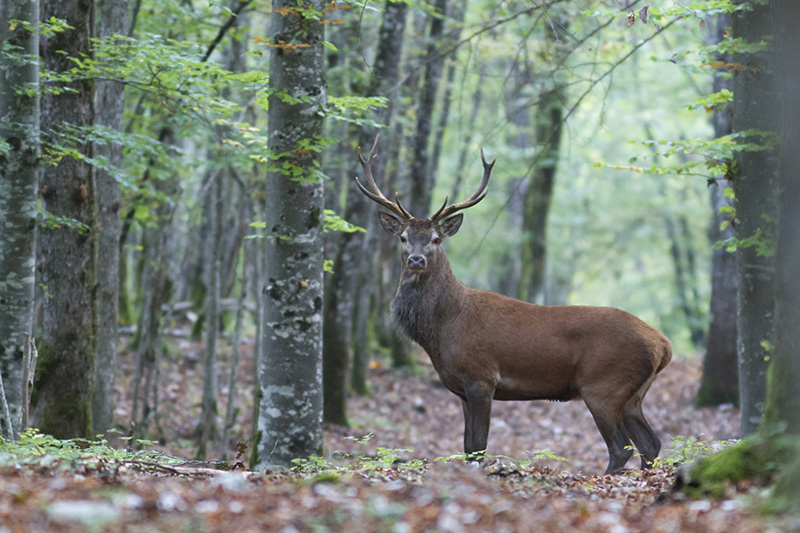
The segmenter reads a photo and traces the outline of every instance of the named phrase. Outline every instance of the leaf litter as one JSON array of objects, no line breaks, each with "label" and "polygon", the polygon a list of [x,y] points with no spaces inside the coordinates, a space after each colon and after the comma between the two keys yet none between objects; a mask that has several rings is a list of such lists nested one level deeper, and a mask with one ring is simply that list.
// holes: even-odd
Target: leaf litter
[{"label": "leaf litter", "polygon": [[[253,420],[246,415],[236,421],[227,461],[159,464],[148,461],[107,460],[56,465],[57,461],[0,466],[0,531],[165,531],[190,528],[193,532],[218,531],[390,531],[394,532],[549,531],[590,531],[619,533],[642,531],[750,532],[800,530],[800,523],[762,516],[756,504],[768,489],[755,485],[732,486],[723,500],[691,500],[671,491],[679,464],[710,452],[738,434],[738,411],[731,406],[695,409],[691,403],[700,381],[701,357],[677,358],[659,375],[644,403],[645,413],[662,440],[662,460],[656,468],[641,472],[636,456],[622,475],[604,476],[606,449],[586,408],[579,402],[494,402],[487,460],[483,464],[465,462],[459,455],[463,430],[460,401],[440,385],[430,365],[421,358],[416,372],[384,368],[375,363],[370,370],[370,396],[351,398],[348,406],[351,428],[326,426],[324,456],[299,464],[296,471],[248,472],[236,458],[236,441],[247,435]],[[162,444],[153,447],[171,456],[189,457],[199,414],[200,379],[189,356],[163,379],[170,401],[160,408]],[[124,359],[125,377],[119,385],[117,417],[124,418],[131,404],[124,391],[129,390],[131,360]],[[253,391],[239,393],[243,413],[248,412]],[[243,377],[252,371],[243,360]]]}]

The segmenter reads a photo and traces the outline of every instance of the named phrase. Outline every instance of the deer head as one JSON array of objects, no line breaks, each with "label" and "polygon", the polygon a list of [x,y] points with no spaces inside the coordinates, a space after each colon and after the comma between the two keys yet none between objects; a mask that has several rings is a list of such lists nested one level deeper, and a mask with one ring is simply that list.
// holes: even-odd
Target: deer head
[{"label": "deer head", "polygon": [[396,194],[394,201],[389,200],[379,189],[372,174],[372,163],[377,155],[378,136],[377,135],[368,158],[364,160],[359,148],[358,157],[365,172],[366,186],[362,185],[356,176],[356,182],[361,191],[369,198],[389,211],[379,213],[381,224],[386,231],[398,237],[403,245],[403,269],[416,277],[438,265],[441,252],[441,244],[445,238],[456,234],[463,220],[463,213],[456,213],[479,203],[486,196],[488,183],[496,158],[488,164],[481,148],[481,157],[484,169],[484,174],[481,184],[472,196],[464,202],[449,205],[447,196],[438,211],[428,218],[424,219],[415,218],[400,203]]}]

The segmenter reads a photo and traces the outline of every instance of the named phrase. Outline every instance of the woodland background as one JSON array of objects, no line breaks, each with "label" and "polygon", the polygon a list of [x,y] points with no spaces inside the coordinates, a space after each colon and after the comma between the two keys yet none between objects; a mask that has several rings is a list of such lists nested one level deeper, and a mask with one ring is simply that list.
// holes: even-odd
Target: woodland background
[{"label": "woodland background", "polygon": [[[781,352],[774,326],[775,299],[793,292],[778,288],[781,259],[779,193],[794,190],[778,182],[780,156],[782,107],[768,104],[792,80],[776,66],[793,48],[780,23],[795,13],[790,3],[712,1],[688,3],[609,0],[373,2],[193,2],[105,0],[97,3],[21,0],[3,3],[0,222],[4,222],[0,259],[2,373],[7,407],[2,414],[5,439],[14,442],[29,425],[60,439],[118,436],[160,442],[172,454],[200,459],[232,459],[263,468],[269,431],[299,441],[287,428],[259,426],[269,408],[290,412],[270,395],[270,387],[291,385],[313,411],[302,421],[311,436],[282,461],[323,453],[321,417],[332,434],[349,432],[348,404],[386,392],[373,380],[382,368],[429,373],[412,345],[395,335],[388,316],[400,269],[396,244],[376,226],[375,208],[354,188],[358,147],[366,152],[380,131],[376,176],[384,192],[397,191],[412,213],[426,217],[443,199],[462,200],[478,185],[480,147],[497,160],[489,194],[446,247],[460,281],[537,303],[615,306],[637,315],[669,336],[678,358],[702,354],[705,365],[695,404],[741,408],[741,431],[718,439],[756,434],[765,408],[769,360]],[[184,406],[190,427],[171,432],[164,417],[171,404]],[[26,333],[35,337],[39,356],[34,379],[26,375]],[[187,405],[176,371],[199,391]],[[437,411],[422,398],[393,408]],[[292,321],[273,341],[264,330],[283,320]],[[285,241],[296,247],[293,257],[280,256]],[[27,414],[27,384],[32,381],[32,413]],[[236,442],[248,442],[244,460]]]}]

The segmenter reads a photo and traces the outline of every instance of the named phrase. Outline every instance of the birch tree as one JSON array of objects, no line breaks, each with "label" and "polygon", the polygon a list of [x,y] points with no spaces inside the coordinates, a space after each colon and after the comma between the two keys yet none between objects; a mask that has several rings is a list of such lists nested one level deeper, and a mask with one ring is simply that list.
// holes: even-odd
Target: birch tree
[{"label": "birch tree", "polygon": [[288,466],[294,458],[320,453],[322,445],[322,382],[323,216],[323,185],[315,169],[320,163],[319,153],[323,121],[320,111],[325,101],[323,27],[318,21],[323,5],[322,0],[313,0],[300,7],[292,0],[278,0],[273,3],[270,36],[273,46],[270,58],[269,137],[268,151],[272,162],[267,173],[266,192],[266,228],[267,234],[263,329],[263,347],[258,428],[254,450],[256,468]]}]

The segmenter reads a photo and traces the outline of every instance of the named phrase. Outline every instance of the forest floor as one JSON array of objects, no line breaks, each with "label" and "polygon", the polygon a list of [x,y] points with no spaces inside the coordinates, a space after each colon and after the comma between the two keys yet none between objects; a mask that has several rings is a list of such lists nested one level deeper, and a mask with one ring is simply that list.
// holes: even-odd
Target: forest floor
[{"label": "forest floor", "polygon": [[[236,441],[247,439],[252,421],[252,363],[242,362],[239,397],[242,414],[234,426],[227,461],[215,464],[172,460],[91,459],[66,460],[48,455],[19,465],[0,460],[0,496],[0,531],[297,531],[443,531],[605,531],[617,533],[640,531],[755,532],[800,530],[800,518],[764,516],[758,508],[768,490],[753,483],[730,487],[722,500],[692,500],[671,490],[678,472],[672,460],[689,460],[718,448],[738,434],[738,412],[731,406],[697,409],[691,404],[702,372],[700,357],[676,357],[657,379],[645,401],[645,412],[663,442],[664,465],[642,472],[635,457],[624,475],[603,476],[607,451],[586,409],[581,402],[495,402],[488,451],[492,457],[481,466],[451,457],[460,451],[463,427],[460,401],[440,385],[429,363],[421,359],[417,372],[393,370],[373,361],[370,370],[370,396],[352,398],[349,404],[350,428],[326,427],[324,457],[299,465],[301,472],[251,472],[236,464]],[[149,447],[173,456],[191,459],[195,453],[202,378],[201,345],[179,340],[162,372],[158,443]],[[123,355],[123,374],[119,381],[116,417],[122,422],[130,418],[133,355]],[[227,355],[222,354],[220,412],[224,412],[227,393]]]}]

